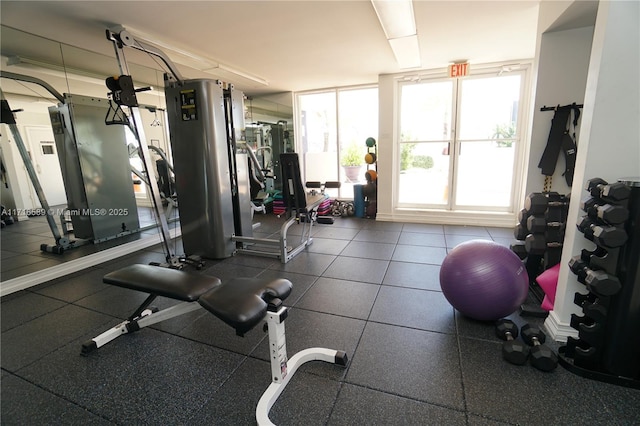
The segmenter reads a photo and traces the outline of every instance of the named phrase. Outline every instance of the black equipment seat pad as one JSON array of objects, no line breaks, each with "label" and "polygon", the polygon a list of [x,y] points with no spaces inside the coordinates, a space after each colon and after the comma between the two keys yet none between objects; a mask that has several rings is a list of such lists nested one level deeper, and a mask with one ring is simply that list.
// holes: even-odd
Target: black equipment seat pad
[{"label": "black equipment seat pad", "polygon": [[178,270],[149,265],[135,264],[110,273],[103,277],[103,282],[112,285],[178,300],[190,302],[196,301],[205,293],[222,285],[220,279],[210,276],[195,274]]},{"label": "black equipment seat pad", "polygon": [[275,299],[285,300],[291,292],[292,284],[288,279],[274,279],[268,280],[257,278],[236,278],[212,289],[200,297],[198,303],[217,317],[235,329],[237,333],[241,335],[250,330],[262,320],[266,315],[268,304]]}]

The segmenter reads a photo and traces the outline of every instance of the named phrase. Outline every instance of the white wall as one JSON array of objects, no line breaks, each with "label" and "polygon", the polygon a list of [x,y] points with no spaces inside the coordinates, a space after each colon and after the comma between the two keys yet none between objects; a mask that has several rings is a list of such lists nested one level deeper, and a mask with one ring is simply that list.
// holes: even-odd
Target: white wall
[{"label": "white wall", "polygon": [[[588,179],[597,176],[609,181],[615,181],[621,177],[640,176],[640,78],[640,3],[633,1],[600,1],[598,8],[588,72],[580,134],[580,148],[577,155],[574,183],[571,194],[573,200],[577,200],[587,195],[583,189]],[[572,303],[575,292],[585,293],[584,286],[577,281],[566,265],[572,256],[580,253],[581,248],[594,248],[575,227],[576,219],[583,214],[579,209],[579,203],[573,202],[570,207],[554,311],[553,310],[544,324],[557,340],[563,340],[569,335],[576,335],[575,331],[568,326],[571,313],[579,313],[579,308]]]},{"label": "white wall", "polygon": [[[539,111],[544,106],[568,105],[574,102],[581,105],[584,101],[585,91],[593,31],[593,27],[585,27],[576,29],[542,34],[539,45],[537,78],[528,166],[525,194],[533,192],[539,192],[543,190],[544,178],[538,165],[546,146],[554,111]],[[560,152],[551,190],[567,195],[571,190],[562,174],[565,169],[564,155]],[[580,137],[577,131],[577,143],[580,150]]]}]

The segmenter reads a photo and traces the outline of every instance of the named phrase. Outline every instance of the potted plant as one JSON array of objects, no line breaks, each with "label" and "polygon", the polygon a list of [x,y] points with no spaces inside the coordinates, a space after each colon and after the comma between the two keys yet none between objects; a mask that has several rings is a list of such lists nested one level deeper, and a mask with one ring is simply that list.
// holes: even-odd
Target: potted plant
[{"label": "potted plant", "polygon": [[341,152],[340,160],[341,164],[344,169],[347,179],[351,182],[357,182],[360,177],[360,172],[364,163],[364,154],[363,149],[353,142]]}]

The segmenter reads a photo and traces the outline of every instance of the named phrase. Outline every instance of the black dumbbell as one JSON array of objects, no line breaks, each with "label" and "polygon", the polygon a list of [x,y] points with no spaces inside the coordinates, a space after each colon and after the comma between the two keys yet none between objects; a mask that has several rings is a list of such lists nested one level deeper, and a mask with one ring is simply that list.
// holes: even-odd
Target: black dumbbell
[{"label": "black dumbbell", "polygon": [[530,216],[527,220],[527,228],[530,233],[543,233],[549,228],[563,229],[565,227],[565,223],[561,222],[549,221],[544,217],[540,216]]},{"label": "black dumbbell", "polygon": [[627,221],[629,217],[629,210],[623,206],[609,204],[599,205],[594,197],[589,197],[586,199],[581,201],[580,208],[587,213],[590,218],[599,219],[609,224],[614,225],[621,224]]},{"label": "black dumbbell", "polygon": [[514,236],[516,240],[520,241],[524,241],[529,232],[526,227],[526,223],[525,225],[519,224],[517,224],[514,229]]},{"label": "black dumbbell", "polygon": [[559,248],[564,245],[560,242],[547,242],[545,236],[542,234],[529,234],[525,239],[525,246],[527,253],[532,254],[544,254],[547,249],[552,248]]},{"label": "black dumbbell", "polygon": [[530,215],[530,214],[527,210],[523,208],[518,212],[517,216],[519,224],[523,225],[521,226],[526,226],[527,220]]},{"label": "black dumbbell", "polygon": [[620,201],[629,198],[631,190],[627,185],[622,182],[618,182],[611,184],[600,178],[593,178],[588,181],[586,189],[592,196],[615,201]]},{"label": "black dumbbell", "polygon": [[603,226],[597,225],[587,216],[583,216],[577,225],[578,230],[583,233],[586,238],[605,248],[614,248],[619,247],[625,244],[628,237],[626,231],[622,228],[611,226]]},{"label": "black dumbbell", "polygon": [[521,365],[525,364],[529,355],[529,348],[522,343],[516,340],[518,333],[518,329],[513,321],[506,319],[501,319],[496,322],[495,331],[497,337],[505,341],[502,347],[502,354],[504,359],[510,363],[516,365]]},{"label": "black dumbbell", "polygon": [[527,253],[525,245],[523,242],[518,242],[510,245],[510,249],[522,260],[526,258],[528,253]]},{"label": "black dumbbell", "polygon": [[577,275],[577,278],[579,282],[583,283],[587,273],[588,268],[588,264],[583,260],[581,256],[573,256],[569,261],[569,267],[572,272]]},{"label": "black dumbbell", "polygon": [[586,262],[579,256],[574,256],[569,262],[570,270],[576,274],[578,281],[586,285],[589,290],[595,294],[601,296],[611,296],[617,294],[621,289],[622,285],[618,278],[601,270],[593,270],[589,268]]},{"label": "black dumbbell", "polygon": [[530,193],[525,199],[525,209],[532,215],[536,215],[543,214],[549,207],[556,206],[568,206],[568,200],[566,197],[554,192],[549,193]]},{"label": "black dumbbell", "polygon": [[618,293],[623,286],[617,277],[600,270],[595,271],[588,268],[584,281],[585,284],[590,291],[601,296],[612,296]]},{"label": "black dumbbell", "polygon": [[538,328],[527,324],[521,328],[521,335],[526,344],[531,345],[530,355],[529,359],[532,365],[539,370],[548,372],[553,370],[557,367],[558,361],[557,355],[547,346],[543,344],[546,340],[546,335]]}]

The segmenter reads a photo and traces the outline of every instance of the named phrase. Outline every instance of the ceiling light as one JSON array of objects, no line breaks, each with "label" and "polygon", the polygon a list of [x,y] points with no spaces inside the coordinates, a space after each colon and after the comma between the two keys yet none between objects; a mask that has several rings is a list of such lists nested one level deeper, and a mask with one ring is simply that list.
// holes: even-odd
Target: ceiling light
[{"label": "ceiling light", "polygon": [[417,34],[412,0],[371,0],[373,6],[389,43],[395,55],[399,68],[404,69],[413,68],[417,68],[421,66],[421,59]]},{"label": "ceiling light", "polygon": [[421,61],[419,51],[418,39],[416,35],[392,39],[388,39],[399,66],[401,69],[416,68],[421,67]]},{"label": "ceiling light", "polygon": [[393,39],[417,34],[416,33],[416,28],[412,2],[411,0],[371,0],[380,21],[387,39]]}]

